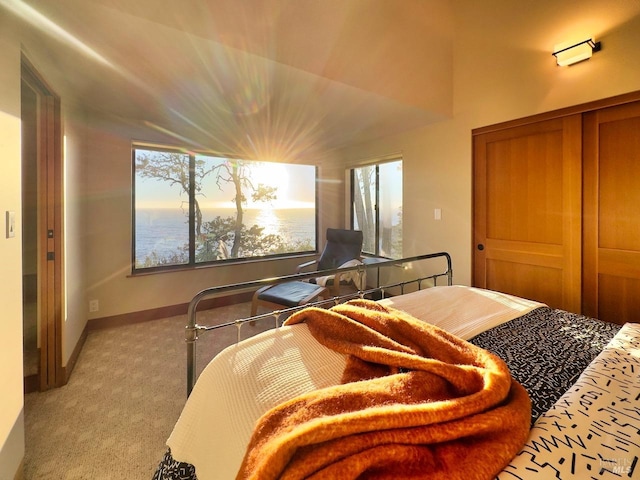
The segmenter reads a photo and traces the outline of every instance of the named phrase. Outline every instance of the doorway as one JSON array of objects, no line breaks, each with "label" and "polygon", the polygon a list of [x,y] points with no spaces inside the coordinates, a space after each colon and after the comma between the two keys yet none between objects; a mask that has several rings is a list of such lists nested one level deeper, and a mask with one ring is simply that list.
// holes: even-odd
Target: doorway
[{"label": "doorway", "polygon": [[61,386],[64,382],[62,373],[61,330],[63,288],[62,169],[62,148],[60,99],[48,86],[29,61],[23,55],[21,65],[22,172],[22,238],[24,383],[25,393]]}]

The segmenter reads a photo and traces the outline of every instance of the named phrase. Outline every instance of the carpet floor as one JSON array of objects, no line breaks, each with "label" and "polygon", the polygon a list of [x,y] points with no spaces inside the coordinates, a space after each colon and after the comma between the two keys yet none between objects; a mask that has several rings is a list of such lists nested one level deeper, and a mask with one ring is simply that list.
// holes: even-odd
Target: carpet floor
[{"label": "carpet floor", "polygon": [[[26,446],[24,475],[26,480],[119,479],[150,479],[166,449],[165,443],[186,401],[186,345],[184,341],[186,314],[169,318],[107,329],[90,331],[68,384],[63,387],[44,392],[29,393],[25,397],[25,424]],[[197,372],[201,370],[216,353],[237,340],[237,330],[234,326],[202,334],[197,346],[198,354]],[[198,313],[197,324],[209,325],[249,316],[250,304],[238,304]],[[242,326],[241,337],[246,338],[274,326],[271,318]]]}]

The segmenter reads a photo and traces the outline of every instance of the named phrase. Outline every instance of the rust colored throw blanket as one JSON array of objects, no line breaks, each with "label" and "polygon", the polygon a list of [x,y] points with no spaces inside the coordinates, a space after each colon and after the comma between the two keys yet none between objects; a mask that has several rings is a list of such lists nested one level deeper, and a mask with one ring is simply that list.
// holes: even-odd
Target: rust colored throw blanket
[{"label": "rust colored throw blanket", "polygon": [[261,480],[278,479],[490,479],[502,470],[522,447],[529,433],[531,404],[527,392],[511,376],[506,364],[496,356],[438,328],[398,311],[367,300],[355,300],[329,309],[308,308],[293,315],[286,324],[305,322],[316,339],[325,346],[349,356],[341,384],[301,395],[270,410],[258,420],[237,478]]}]

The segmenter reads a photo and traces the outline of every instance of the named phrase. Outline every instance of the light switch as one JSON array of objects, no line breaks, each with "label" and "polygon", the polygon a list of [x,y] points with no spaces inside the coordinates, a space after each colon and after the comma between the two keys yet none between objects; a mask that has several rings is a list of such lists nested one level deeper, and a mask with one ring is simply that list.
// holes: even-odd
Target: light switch
[{"label": "light switch", "polygon": [[6,211],[6,238],[11,238],[15,237],[15,212],[11,211]]},{"label": "light switch", "polygon": [[435,208],[434,211],[434,220],[441,220],[441,209],[439,208]]}]

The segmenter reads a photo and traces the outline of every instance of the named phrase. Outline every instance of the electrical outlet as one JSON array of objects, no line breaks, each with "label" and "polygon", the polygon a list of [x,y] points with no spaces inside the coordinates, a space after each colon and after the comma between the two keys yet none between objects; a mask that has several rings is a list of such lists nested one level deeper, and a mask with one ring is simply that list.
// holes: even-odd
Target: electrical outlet
[{"label": "electrical outlet", "polygon": [[96,299],[92,300],[90,300],[89,305],[89,311],[93,313],[94,312],[98,312],[99,310],[99,301]]}]

